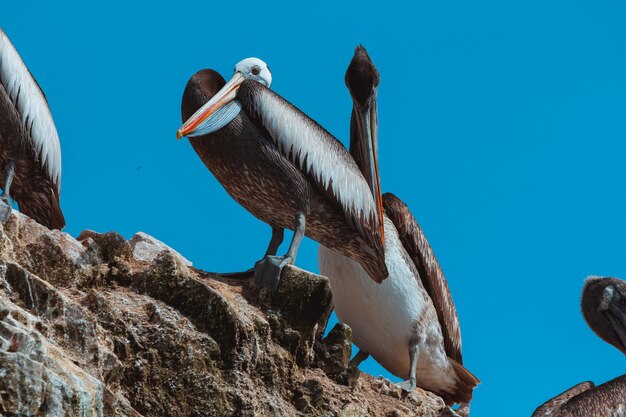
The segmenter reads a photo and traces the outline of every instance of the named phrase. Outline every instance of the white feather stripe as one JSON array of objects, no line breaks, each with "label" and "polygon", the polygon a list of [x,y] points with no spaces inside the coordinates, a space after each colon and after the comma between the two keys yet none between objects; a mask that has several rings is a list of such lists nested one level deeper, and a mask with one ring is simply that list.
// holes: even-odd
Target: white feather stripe
[{"label": "white feather stripe", "polygon": [[345,148],[330,134],[282,98],[268,90],[263,88],[258,90],[255,99],[254,108],[260,121],[270,134],[282,153],[287,156],[306,173],[311,173],[316,181],[327,190],[332,186],[333,194],[344,210],[358,220],[378,224],[378,216],[375,202],[367,182]]},{"label": "white feather stripe", "polygon": [[4,87],[20,115],[24,127],[31,137],[42,166],[46,170],[49,177],[57,187],[57,192],[60,193],[61,167],[61,153],[60,144],[56,128],[48,105],[44,95],[16,50],[4,32],[0,28],[0,82]]}]

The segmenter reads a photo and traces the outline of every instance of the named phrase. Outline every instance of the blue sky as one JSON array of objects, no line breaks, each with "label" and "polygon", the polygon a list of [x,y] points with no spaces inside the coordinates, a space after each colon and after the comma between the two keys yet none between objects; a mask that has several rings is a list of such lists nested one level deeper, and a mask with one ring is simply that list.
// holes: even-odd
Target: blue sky
[{"label": "blue sky", "polygon": [[[161,7],[155,2],[6,2],[0,21],[47,95],[63,145],[62,205],[72,236],[87,228],[102,231],[115,230],[128,237],[142,229],[182,252],[199,267],[215,271],[234,271],[250,267],[264,252],[271,230],[232,201],[198,159],[186,140],[176,142],[175,133],[180,124],[180,98],[188,78],[200,68],[215,68],[228,79],[237,60],[257,55],[271,65],[275,89],[346,143],[351,102],[342,78],[356,44],[363,42],[380,71],[380,164],[382,187],[405,200],[426,232],[448,278],[462,324],[465,365],[482,380],[472,407],[474,417],[527,416],[544,400],[585,379],[600,383],[626,372],[624,356],[595,336],[580,315],[579,299],[584,277],[593,274],[626,277],[626,36],[626,4],[622,1],[476,1],[470,2],[334,2],[302,3],[177,1]],[[296,260],[299,266],[317,272],[317,244],[306,239]],[[369,360],[364,368],[376,375],[385,372]]]}]

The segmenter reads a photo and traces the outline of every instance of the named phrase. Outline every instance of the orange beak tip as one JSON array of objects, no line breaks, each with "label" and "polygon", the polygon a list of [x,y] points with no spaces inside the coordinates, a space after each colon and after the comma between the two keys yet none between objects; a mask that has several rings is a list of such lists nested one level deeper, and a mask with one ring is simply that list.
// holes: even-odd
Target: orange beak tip
[{"label": "orange beak tip", "polygon": [[179,140],[184,136],[182,130],[179,129],[176,134],[177,141],[178,140]]}]

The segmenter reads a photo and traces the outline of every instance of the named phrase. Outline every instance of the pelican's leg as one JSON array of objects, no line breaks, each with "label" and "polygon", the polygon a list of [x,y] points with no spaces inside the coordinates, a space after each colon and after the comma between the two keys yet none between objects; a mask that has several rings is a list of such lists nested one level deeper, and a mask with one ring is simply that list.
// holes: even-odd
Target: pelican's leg
[{"label": "pelican's leg", "polygon": [[14,162],[11,160],[9,160],[6,165],[6,169],[5,176],[6,179],[2,194],[0,196],[0,222],[5,223],[8,217],[11,212],[10,195],[9,193],[14,174]]},{"label": "pelican's leg", "polygon": [[365,360],[369,357],[368,353],[360,349],[359,350],[355,356],[350,360],[349,366],[358,368],[361,362]]},{"label": "pelican's leg", "polygon": [[409,378],[397,384],[397,386],[406,391],[411,392],[416,386],[416,371],[417,363],[419,355],[419,349],[417,344],[410,346],[409,350],[410,362],[410,369]]},{"label": "pelican's leg", "polygon": [[265,253],[264,257],[269,256],[273,256],[277,254],[278,249],[282,243],[284,238],[284,229],[279,227],[272,227],[272,237]]},{"label": "pelican's leg", "polygon": [[254,272],[254,276],[257,287],[266,287],[272,290],[276,290],[279,283],[282,270],[286,264],[294,264],[299,246],[304,235],[306,220],[304,213],[299,212],[295,214],[294,234],[292,240],[286,255],[281,257],[269,254],[255,264]]},{"label": "pelican's leg", "polygon": [[[276,255],[278,249],[282,243],[284,238],[284,229],[279,227],[272,226],[272,236],[264,256],[264,258],[270,255]],[[255,269],[252,268],[242,272],[222,273],[215,274],[221,277],[235,279],[244,279],[251,278],[254,274]]]}]

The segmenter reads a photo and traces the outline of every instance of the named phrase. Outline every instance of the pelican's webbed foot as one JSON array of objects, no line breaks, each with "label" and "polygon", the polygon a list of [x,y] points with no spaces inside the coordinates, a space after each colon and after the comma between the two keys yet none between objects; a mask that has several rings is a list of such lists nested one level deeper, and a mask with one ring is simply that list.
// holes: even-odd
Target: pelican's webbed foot
[{"label": "pelican's webbed foot", "polygon": [[14,162],[11,160],[9,160],[6,165],[5,170],[5,184],[3,188],[3,192],[0,196],[0,222],[5,223],[9,216],[12,210],[9,197],[9,192],[11,184],[13,179],[14,173]]},{"label": "pelican's webbed foot", "polygon": [[286,265],[293,262],[292,258],[288,256],[276,256],[268,255],[256,263],[254,269],[254,277],[256,286],[260,288],[263,287],[268,288],[273,291],[276,290],[280,281],[282,270]]},{"label": "pelican's webbed foot", "polygon": [[396,382],[396,386],[407,392],[409,392],[413,391],[416,387],[416,382],[415,378],[409,378],[401,382],[397,383]]},{"label": "pelican's webbed foot", "polygon": [[[257,287],[266,287],[273,291],[277,289],[280,281],[282,270],[287,264],[293,264],[301,241],[304,236],[305,225],[306,223],[304,213],[298,212],[295,216],[295,224],[293,237],[290,246],[286,255],[281,257],[273,254],[268,254],[261,260],[256,263],[254,269],[254,276]],[[282,229],[280,229],[280,241],[282,241]]]}]

